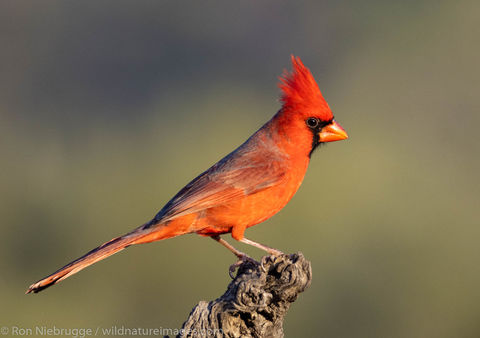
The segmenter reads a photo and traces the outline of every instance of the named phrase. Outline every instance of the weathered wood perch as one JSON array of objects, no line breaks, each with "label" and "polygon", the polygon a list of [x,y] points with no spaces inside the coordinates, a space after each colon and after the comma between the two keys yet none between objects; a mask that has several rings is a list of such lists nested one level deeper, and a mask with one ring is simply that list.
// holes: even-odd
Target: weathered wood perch
[{"label": "weathered wood perch", "polygon": [[267,256],[262,259],[263,268],[250,262],[246,262],[241,265],[234,280],[229,284],[226,292],[219,298],[210,302],[202,301],[196,305],[183,325],[182,332],[178,337],[283,337],[283,322],[290,305],[297,299],[298,294],[302,292],[310,285],[312,273],[310,262],[305,259],[302,253],[287,255],[285,254],[277,257]]}]

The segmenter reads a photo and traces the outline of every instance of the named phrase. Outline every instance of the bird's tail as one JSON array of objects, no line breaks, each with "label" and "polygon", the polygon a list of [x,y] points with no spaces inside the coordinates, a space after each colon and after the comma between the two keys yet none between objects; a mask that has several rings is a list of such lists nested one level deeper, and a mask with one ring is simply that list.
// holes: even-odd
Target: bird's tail
[{"label": "bird's tail", "polygon": [[123,236],[117,237],[103,244],[87,253],[81,257],[71,262],[55,272],[31,285],[26,292],[26,294],[33,292],[36,293],[61,281],[89,266],[114,254],[122,250],[131,245],[145,243],[168,238],[175,236],[169,231],[163,231],[169,228],[161,225],[159,229],[148,229],[147,231],[143,230],[145,226],[143,226]]}]

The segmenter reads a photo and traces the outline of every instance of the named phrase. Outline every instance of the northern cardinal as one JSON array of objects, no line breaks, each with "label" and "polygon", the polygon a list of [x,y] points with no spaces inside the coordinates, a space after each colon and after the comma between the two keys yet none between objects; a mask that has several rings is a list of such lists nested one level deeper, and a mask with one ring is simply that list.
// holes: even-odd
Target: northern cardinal
[{"label": "northern cardinal", "polygon": [[279,82],[282,106],[275,115],[239,147],[194,179],[176,194],[156,215],[152,220],[124,235],[105,243],[30,286],[26,293],[36,293],[69,277],[90,265],[110,256],[131,245],[151,242],[191,233],[210,237],[227,247],[241,260],[250,259],[219,236],[228,232],[236,240],[260,248],[275,256],[282,252],[243,237],[247,228],[262,222],[274,215],[286,205],[301,185],[312,153],[321,143],[347,139],[347,133],[334,119],[332,112],[323,97],[309,69],[305,67],[299,58],[292,56],[292,72],[285,71]]}]

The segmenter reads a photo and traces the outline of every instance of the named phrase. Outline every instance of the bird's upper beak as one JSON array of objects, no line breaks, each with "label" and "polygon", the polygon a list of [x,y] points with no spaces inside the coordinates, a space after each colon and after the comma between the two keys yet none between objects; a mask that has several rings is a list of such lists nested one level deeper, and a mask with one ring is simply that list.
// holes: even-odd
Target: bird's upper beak
[{"label": "bird's upper beak", "polygon": [[348,136],[345,130],[334,120],[331,123],[322,128],[319,134],[319,141],[322,142],[329,142],[343,140],[348,138]]}]

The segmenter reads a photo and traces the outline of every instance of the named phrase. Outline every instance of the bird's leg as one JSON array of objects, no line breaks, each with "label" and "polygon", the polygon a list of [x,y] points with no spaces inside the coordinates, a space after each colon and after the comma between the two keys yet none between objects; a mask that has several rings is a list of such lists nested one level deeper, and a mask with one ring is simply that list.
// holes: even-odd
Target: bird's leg
[{"label": "bird's leg", "polygon": [[244,253],[240,251],[235,248],[229,243],[223,239],[218,235],[211,236],[211,238],[221,244],[232,252],[239,259],[236,263],[232,264],[229,268],[229,274],[232,279],[234,278],[233,274],[235,271],[237,267],[238,267],[245,262],[250,262],[256,265],[260,265],[260,263],[255,260]]},{"label": "bird's leg", "polygon": [[229,243],[223,239],[218,235],[215,235],[210,237],[228,249],[236,256],[240,259],[242,259],[242,257],[248,257],[246,254],[240,251],[235,248]]},{"label": "bird's leg", "polygon": [[282,255],[284,253],[276,249],[261,244],[257,242],[255,242],[244,237],[245,238],[240,239],[240,242],[254,246],[260,249],[265,251],[270,254],[276,256]]}]

